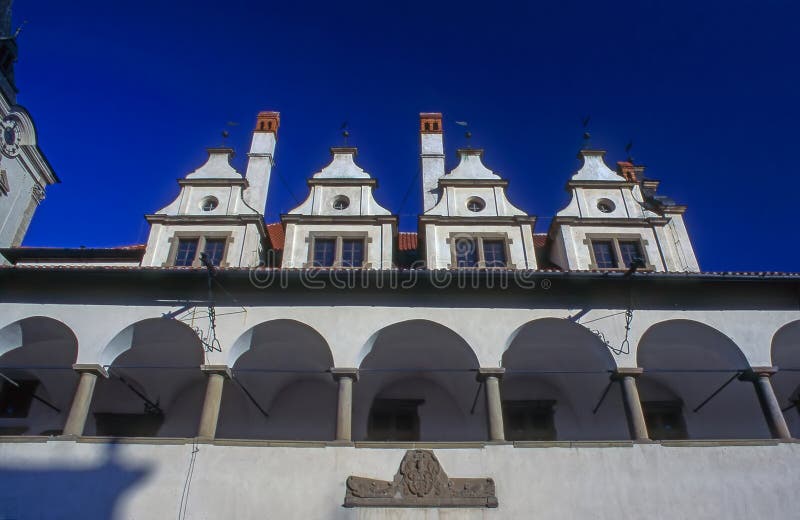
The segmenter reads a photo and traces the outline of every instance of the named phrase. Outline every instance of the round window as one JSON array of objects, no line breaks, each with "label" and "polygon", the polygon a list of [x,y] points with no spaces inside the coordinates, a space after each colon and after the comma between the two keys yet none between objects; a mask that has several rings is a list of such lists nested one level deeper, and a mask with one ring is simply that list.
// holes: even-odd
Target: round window
[{"label": "round window", "polygon": [[600,199],[597,203],[597,207],[601,212],[606,213],[610,213],[614,211],[615,205],[613,201],[603,198],[605,199]]},{"label": "round window", "polygon": [[473,212],[478,212],[482,211],[485,207],[485,201],[479,197],[472,197],[466,201],[467,209]]},{"label": "round window", "polygon": [[203,198],[200,204],[200,208],[204,211],[211,211],[217,208],[219,204],[218,198],[211,196],[207,197]]},{"label": "round window", "polygon": [[334,199],[332,204],[334,209],[339,210],[343,210],[349,207],[350,202],[348,197],[343,195],[339,195]]}]

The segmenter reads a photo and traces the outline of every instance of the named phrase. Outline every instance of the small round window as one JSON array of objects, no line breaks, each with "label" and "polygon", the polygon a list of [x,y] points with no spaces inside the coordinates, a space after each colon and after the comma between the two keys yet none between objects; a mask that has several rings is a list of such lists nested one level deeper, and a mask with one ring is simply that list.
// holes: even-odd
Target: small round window
[{"label": "small round window", "polygon": [[334,209],[339,210],[343,210],[349,207],[350,203],[349,198],[345,196],[341,195],[334,199],[332,204]]},{"label": "small round window", "polygon": [[604,213],[612,213],[615,209],[615,205],[613,201],[603,198],[605,199],[600,199],[597,203],[598,210]]},{"label": "small round window", "polygon": [[485,207],[485,201],[479,197],[472,197],[467,200],[467,209],[473,212],[478,212],[482,211]]},{"label": "small round window", "polygon": [[200,206],[203,211],[211,211],[217,208],[219,204],[217,197],[209,196],[202,199]]}]

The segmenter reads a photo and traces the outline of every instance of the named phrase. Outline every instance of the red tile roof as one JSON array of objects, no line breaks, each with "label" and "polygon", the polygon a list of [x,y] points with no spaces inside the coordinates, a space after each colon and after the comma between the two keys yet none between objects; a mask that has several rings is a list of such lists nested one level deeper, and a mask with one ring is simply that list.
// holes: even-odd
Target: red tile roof
[{"label": "red tile roof", "polygon": [[282,251],[284,247],[285,235],[285,231],[281,223],[272,223],[270,224],[266,224],[266,228],[269,239],[273,249],[276,250]]},{"label": "red tile roof", "polygon": [[415,232],[400,232],[398,235],[398,249],[401,251],[409,251],[416,250],[418,246],[418,234]]},{"label": "red tile roof", "polygon": [[548,236],[545,232],[545,234],[538,234],[534,233],[533,236],[534,247],[540,248],[545,246],[547,242]]}]

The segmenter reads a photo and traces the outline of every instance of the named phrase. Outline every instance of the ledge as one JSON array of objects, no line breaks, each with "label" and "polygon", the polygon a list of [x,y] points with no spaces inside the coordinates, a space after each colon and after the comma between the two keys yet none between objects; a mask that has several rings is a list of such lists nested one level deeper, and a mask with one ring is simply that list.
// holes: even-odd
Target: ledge
[{"label": "ledge", "polygon": [[354,443],[356,448],[387,449],[462,449],[484,448],[490,443],[486,441],[442,442],[390,442],[368,441],[358,441]]},{"label": "ledge", "polygon": [[654,441],[664,447],[708,447],[731,446],[775,446],[787,442],[776,439],[697,439],[693,440],[674,440]]},{"label": "ledge", "polygon": [[633,447],[634,441],[514,441],[514,447],[523,448],[598,448],[621,447]]}]

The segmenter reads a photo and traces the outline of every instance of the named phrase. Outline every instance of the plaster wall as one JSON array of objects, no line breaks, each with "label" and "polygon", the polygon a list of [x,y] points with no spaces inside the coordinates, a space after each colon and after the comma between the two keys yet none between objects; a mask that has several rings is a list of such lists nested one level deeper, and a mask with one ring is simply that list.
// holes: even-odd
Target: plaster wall
[{"label": "plaster wall", "polygon": [[426,261],[429,269],[448,269],[453,267],[453,258],[451,250],[451,238],[455,235],[471,236],[484,233],[508,236],[509,262],[516,269],[536,269],[536,261],[532,242],[531,227],[523,225],[517,226],[488,225],[482,224],[460,225],[425,224],[426,240]]},{"label": "plaster wall", "polygon": [[3,156],[2,163],[2,168],[6,173],[9,186],[9,192],[5,194],[0,194],[0,247],[10,247],[20,245],[31,218],[38,204],[34,198],[33,191],[36,182],[21,163],[21,158],[11,159]]},{"label": "plaster wall", "polygon": [[204,236],[210,233],[225,233],[231,236],[223,263],[232,266],[257,266],[260,258],[260,234],[254,224],[238,225],[218,225],[206,224],[190,225],[186,224],[178,225],[167,225],[154,223],[151,227],[145,254],[142,261],[142,266],[162,266],[167,265],[175,236],[176,232],[188,235]]},{"label": "plaster wall", "polygon": [[367,236],[366,260],[371,269],[384,269],[392,266],[393,243],[392,224],[318,224],[288,223],[286,229],[286,239],[284,245],[282,268],[300,268],[309,265],[309,250],[312,234],[319,236],[334,236],[350,234],[356,236]]},{"label": "plaster wall", "polygon": [[659,247],[659,243],[652,228],[646,227],[626,227],[622,228],[609,226],[570,226],[565,239],[572,241],[576,255],[576,263],[568,267],[574,270],[586,270],[591,269],[592,259],[589,245],[586,241],[588,235],[594,234],[619,235],[638,235],[643,241],[644,252],[646,256],[646,263],[653,266],[654,270],[660,272],[665,271],[664,263],[662,255],[664,251]]},{"label": "plaster wall", "polygon": [[492,477],[496,483],[497,509],[343,509],[346,479],[350,474],[391,481],[406,450],[344,447],[287,447],[258,445],[164,444],[112,444],[63,441],[44,442],[0,442],[0,476],[5,484],[0,491],[0,515],[18,518],[185,518],[189,519],[246,518],[394,519],[415,520],[540,518],[545,519],[718,519],[787,519],[796,517],[796,489],[800,476],[800,444],[754,445],[669,446],[640,444],[629,446],[517,447],[497,445],[476,449],[435,449],[436,455],[449,477]]}]

